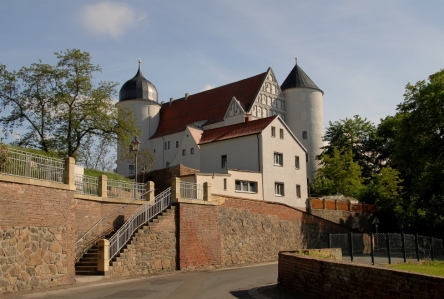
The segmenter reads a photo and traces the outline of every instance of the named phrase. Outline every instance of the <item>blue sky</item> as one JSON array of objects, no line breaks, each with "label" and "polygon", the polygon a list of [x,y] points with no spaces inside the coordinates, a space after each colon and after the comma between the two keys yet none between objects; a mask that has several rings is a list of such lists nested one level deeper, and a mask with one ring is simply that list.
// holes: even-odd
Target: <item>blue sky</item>
[{"label": "blue sky", "polygon": [[382,118],[395,113],[396,105],[403,101],[404,85],[422,80],[444,67],[444,1],[352,1],[344,0],[332,1],[222,0],[204,1],[134,0],[130,1],[2,0],[0,4],[0,60],[10,71],[40,60],[52,64],[56,61],[52,53],[75,48],[91,53],[93,63],[101,65],[103,72],[96,75],[95,79],[123,83],[134,76],[137,70],[137,60],[141,58],[143,75],[157,87],[160,101],[168,101],[170,97],[180,98],[186,93],[193,93],[239,80],[261,73],[271,67],[281,84],[294,65],[294,58],[298,56],[298,64],[324,92],[324,124],[358,114],[376,123]]}]

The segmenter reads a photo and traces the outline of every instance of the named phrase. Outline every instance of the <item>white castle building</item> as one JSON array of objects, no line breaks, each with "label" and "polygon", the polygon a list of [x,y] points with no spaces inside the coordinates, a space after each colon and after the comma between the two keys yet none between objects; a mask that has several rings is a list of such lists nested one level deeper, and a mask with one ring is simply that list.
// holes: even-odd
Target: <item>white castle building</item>
[{"label": "white castle building", "polygon": [[[127,107],[135,113],[137,125],[143,133],[139,138],[143,147],[148,147],[156,159],[153,170],[174,166],[180,164],[201,171],[194,175],[182,179],[197,183],[212,182],[213,193],[264,200],[281,202],[296,207],[305,207],[308,194],[307,182],[313,178],[314,172],[320,167],[316,158],[322,151],[324,131],[323,122],[323,92],[296,63],[280,87],[272,68],[261,74],[209,90],[193,94],[186,94],[183,98],[160,104],[156,87],[143,76],[139,65],[139,69],[136,75],[122,86],[116,107]],[[117,172],[125,176],[134,175],[134,166],[124,161],[117,161]]]}]

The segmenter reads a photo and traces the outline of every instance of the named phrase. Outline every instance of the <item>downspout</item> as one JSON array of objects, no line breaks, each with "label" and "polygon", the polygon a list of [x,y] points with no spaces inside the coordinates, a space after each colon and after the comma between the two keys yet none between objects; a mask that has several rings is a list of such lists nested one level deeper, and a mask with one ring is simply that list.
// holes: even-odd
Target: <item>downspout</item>
[{"label": "downspout", "polygon": [[[260,173],[261,171],[261,167],[260,162],[261,164],[260,147],[260,140],[259,135],[261,134],[257,134],[258,150],[258,169]],[[262,170],[262,176],[261,174],[262,180],[262,196],[264,201],[265,201],[264,186],[264,174]]]}]

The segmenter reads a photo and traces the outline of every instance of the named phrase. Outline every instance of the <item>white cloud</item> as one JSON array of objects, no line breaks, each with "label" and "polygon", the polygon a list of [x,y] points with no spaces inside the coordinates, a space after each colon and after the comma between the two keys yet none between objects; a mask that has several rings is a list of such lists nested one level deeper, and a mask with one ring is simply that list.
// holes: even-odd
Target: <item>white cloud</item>
[{"label": "white cloud", "polygon": [[90,33],[100,36],[109,36],[113,38],[118,38],[124,34],[127,30],[136,26],[138,22],[144,19],[145,17],[143,13],[137,12],[131,7],[125,4],[110,2],[102,2],[94,4],[90,4],[83,6],[78,15],[80,25],[86,29]]}]

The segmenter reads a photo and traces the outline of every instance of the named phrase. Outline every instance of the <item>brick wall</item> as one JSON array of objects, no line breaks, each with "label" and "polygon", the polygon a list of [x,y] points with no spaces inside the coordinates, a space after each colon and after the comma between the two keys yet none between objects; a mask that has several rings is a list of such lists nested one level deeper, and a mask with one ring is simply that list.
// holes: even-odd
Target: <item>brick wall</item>
[{"label": "brick wall", "polygon": [[360,298],[367,299],[382,298],[389,299],[394,298],[416,298],[433,299],[444,298],[444,278],[429,276],[365,265],[360,265],[328,260],[324,260],[287,253],[279,253],[278,283],[299,293],[304,294],[310,298],[322,299],[323,298],[333,299],[352,298]]},{"label": "brick wall", "polygon": [[74,241],[76,228],[72,211],[75,203],[72,191],[59,189],[0,181],[0,289],[0,293],[46,287],[74,282]]},{"label": "brick wall", "polygon": [[219,196],[217,200],[222,203],[220,206],[179,203],[179,245],[180,269],[184,270],[193,269],[205,269],[223,266],[231,266],[251,264],[264,262],[277,261],[279,251],[300,248],[320,248],[328,246],[328,233],[342,233],[351,231],[344,227],[285,205],[278,203],[223,197]]}]

